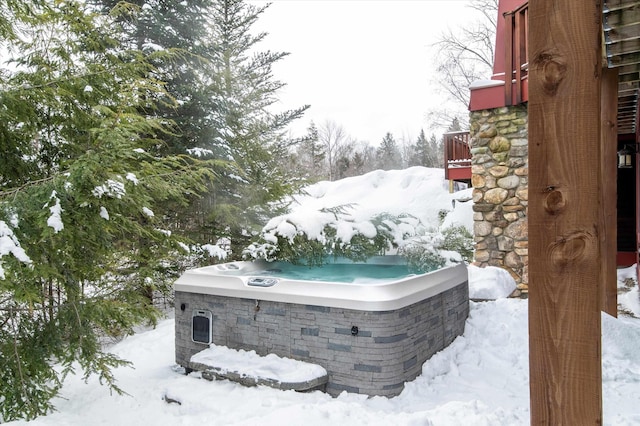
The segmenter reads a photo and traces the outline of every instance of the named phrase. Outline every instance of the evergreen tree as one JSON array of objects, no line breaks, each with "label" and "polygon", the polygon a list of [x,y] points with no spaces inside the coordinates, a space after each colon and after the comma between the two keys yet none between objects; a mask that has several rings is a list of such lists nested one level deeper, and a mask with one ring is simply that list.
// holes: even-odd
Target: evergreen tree
[{"label": "evergreen tree", "polygon": [[219,101],[223,106],[216,121],[225,123],[218,131],[228,150],[224,155],[232,162],[228,168],[220,170],[218,182],[212,193],[211,213],[207,217],[214,240],[222,238],[231,240],[232,258],[239,258],[251,238],[274,212],[275,202],[296,189],[300,181],[287,170],[282,160],[288,153],[289,146],[297,142],[285,138],[285,129],[294,120],[302,116],[307,106],[274,114],[269,109],[277,100],[277,93],[285,84],[272,78],[272,65],[286,57],[287,53],[261,52],[254,53],[257,45],[267,33],[251,34],[251,28],[266,7],[256,7],[239,0],[215,0],[207,15],[211,23],[208,48],[213,54],[214,80],[212,84]]},{"label": "evergreen tree", "polygon": [[377,150],[376,154],[378,166],[380,169],[385,170],[400,169],[402,166],[402,161],[400,151],[395,140],[390,132],[387,132]]},{"label": "evergreen tree", "polygon": [[[146,78],[163,86],[163,96],[148,94],[138,108],[139,112],[147,116],[160,118],[172,123],[171,132],[164,135],[163,142],[158,148],[158,155],[168,155],[192,153],[198,156],[213,149],[210,142],[208,149],[201,149],[202,140],[219,142],[216,131],[223,124],[215,121],[215,115],[211,112],[223,108],[216,102],[217,96],[209,96],[210,76],[213,72],[210,66],[212,56],[201,41],[207,39],[208,26],[206,11],[212,0],[195,0],[180,2],[169,0],[89,0],[91,4],[104,14],[116,14],[121,30],[117,36],[122,46],[134,51],[154,68],[144,70]],[[157,214],[173,218],[173,229],[185,233],[202,222],[200,208],[201,198],[191,194],[190,199],[191,209],[185,209],[183,205],[167,202]],[[130,265],[134,269],[148,269],[150,260],[140,256],[140,263]],[[142,253],[150,254],[145,240],[141,239],[138,243]],[[151,300],[154,289],[150,286],[142,289]]]},{"label": "evergreen tree", "polygon": [[356,176],[361,175],[365,173],[365,169],[366,163],[365,154],[359,151],[356,151],[353,156],[352,163],[353,172],[353,176]]},{"label": "evergreen tree", "polygon": [[337,161],[337,179],[342,179],[349,176],[353,176],[349,172],[351,168],[351,161],[349,157],[347,156],[341,156]]},{"label": "evergreen tree", "polygon": [[[170,120],[174,123],[171,134],[166,136],[160,150],[161,155],[181,154],[188,153],[196,157],[227,159],[229,151],[221,131],[225,126],[222,110],[224,106],[215,83],[218,78],[214,62],[216,46],[210,39],[208,11],[212,6],[213,0],[198,0],[179,2],[172,0],[89,0],[105,14],[121,9],[127,12],[118,16],[122,31],[119,36],[122,44],[136,51],[154,66],[153,72],[148,71],[146,77],[162,81],[168,97],[161,99],[147,97],[147,103],[142,106],[141,113]],[[191,195],[189,209],[167,202],[163,214],[173,218],[174,228],[187,233],[194,239],[209,242],[202,234],[212,202],[208,197],[202,198]],[[222,161],[217,161],[220,168]]]},{"label": "evergreen tree", "polygon": [[401,159],[401,165],[403,169],[409,167],[416,165],[415,163],[416,153],[415,148],[416,150],[415,144],[411,141],[404,135],[400,140],[398,144],[398,149],[400,153]]},{"label": "evergreen tree", "polygon": [[453,132],[462,131],[462,127],[457,117],[454,117],[451,122],[447,130],[447,132]]},{"label": "evergreen tree", "polygon": [[428,167],[427,164],[429,164],[429,145],[427,140],[423,129],[421,129],[420,133],[415,143],[414,147],[414,151],[415,155],[411,162],[412,165],[417,165],[421,166]]},{"label": "evergreen tree", "polygon": [[[297,142],[285,138],[284,130],[291,121],[301,116],[306,107],[274,114],[269,108],[277,101],[276,93],[284,84],[273,79],[271,66],[285,57],[286,53],[258,52],[257,45],[267,34],[251,35],[251,28],[266,7],[256,7],[239,0],[199,0],[180,2],[172,0],[132,0],[133,19],[122,21],[127,31],[123,39],[147,56],[164,51],[175,53],[171,60],[151,61],[155,66],[154,76],[166,83],[166,89],[175,103],[153,102],[152,114],[170,119],[176,123],[173,134],[166,141],[164,153],[188,153],[201,158],[212,158],[218,160],[215,172],[219,178],[206,197],[193,198],[189,210],[169,205],[176,227],[202,243],[232,242],[232,258],[238,258],[253,229],[263,221],[266,205],[295,189],[297,180],[283,159],[288,157],[289,146]],[[122,4],[116,0],[93,0],[108,10]]]},{"label": "evergreen tree", "polygon": [[429,167],[443,168],[444,162],[444,140],[442,136],[439,141],[433,133],[429,140],[430,154],[431,152],[430,158],[431,162]]},{"label": "evergreen tree", "polygon": [[300,162],[299,165],[311,182],[314,182],[320,180],[326,176],[326,172],[323,168],[326,156],[325,147],[320,143],[319,139],[318,130],[314,122],[312,121],[307,131],[307,135],[299,145],[297,151],[300,158]]},{"label": "evergreen tree", "polygon": [[[159,155],[165,137],[171,134],[166,118],[141,114],[148,106],[149,99],[170,101],[161,81],[149,77],[156,71],[149,59],[170,60],[170,52],[156,52],[149,58],[118,43],[122,29],[112,17],[96,15],[82,0],[50,2],[34,1],[9,2],[0,8],[0,33],[14,59],[13,65],[0,71],[0,157],[19,161],[13,166],[0,169],[0,314],[0,422],[46,414],[52,407],[49,400],[58,394],[64,375],[78,368],[87,376],[95,374],[119,393],[111,369],[127,362],[103,351],[100,339],[132,332],[132,327],[144,320],[154,321],[157,313],[140,290],[169,285],[173,278],[166,266],[172,264],[171,257],[183,250],[180,240],[165,230],[170,226],[159,213],[166,202],[185,203],[184,194],[203,190],[211,168],[188,156]],[[11,37],[18,29],[24,37]]]},{"label": "evergreen tree", "polygon": [[[120,19],[123,30],[120,36],[123,43],[140,52],[154,65],[154,72],[147,75],[163,82],[166,91],[174,102],[158,101],[150,98],[145,112],[172,120],[175,124],[174,133],[167,138],[164,148],[168,153],[183,153],[187,150],[197,148],[206,140],[210,146],[213,141],[219,141],[216,129],[221,128],[224,123],[215,121],[216,116],[213,112],[223,107],[211,89],[212,76],[215,70],[211,67],[213,55],[209,41],[208,12],[213,0],[192,0],[188,1],[160,0],[90,0],[94,4],[98,5],[104,14],[119,9],[127,9],[127,14]],[[156,54],[159,52],[172,52],[171,56]]]},{"label": "evergreen tree", "polygon": [[423,130],[422,129],[415,143],[415,149],[416,157],[415,159],[416,165],[427,167],[442,167],[443,155],[442,148],[437,142],[435,135],[431,135],[430,139],[427,139]]}]

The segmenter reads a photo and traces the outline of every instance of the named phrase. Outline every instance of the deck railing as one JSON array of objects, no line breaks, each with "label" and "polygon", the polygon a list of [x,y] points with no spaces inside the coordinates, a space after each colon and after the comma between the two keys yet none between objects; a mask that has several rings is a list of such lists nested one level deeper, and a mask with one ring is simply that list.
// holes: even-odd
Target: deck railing
[{"label": "deck railing", "polygon": [[[526,92],[528,73],[528,3],[526,3],[513,11],[504,14],[505,22],[505,35],[506,39],[505,48],[505,65],[506,69],[505,78],[505,103],[507,106],[516,105],[528,100],[528,95]],[[511,81],[509,81],[509,72],[511,75]]]},{"label": "deck railing", "polygon": [[469,132],[464,131],[460,132],[452,132],[444,134],[444,152],[445,162],[444,166],[445,170],[445,179],[451,179],[450,174],[450,169],[469,168],[468,178],[470,179],[471,156],[470,147],[470,139]]}]

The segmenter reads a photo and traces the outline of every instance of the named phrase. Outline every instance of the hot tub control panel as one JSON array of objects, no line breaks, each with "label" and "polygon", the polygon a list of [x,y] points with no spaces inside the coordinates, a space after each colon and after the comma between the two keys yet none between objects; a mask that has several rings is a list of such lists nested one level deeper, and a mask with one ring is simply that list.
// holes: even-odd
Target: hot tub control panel
[{"label": "hot tub control panel", "polygon": [[274,278],[256,277],[252,277],[247,280],[247,285],[251,286],[262,287],[270,287],[274,285],[278,282],[278,280]]}]

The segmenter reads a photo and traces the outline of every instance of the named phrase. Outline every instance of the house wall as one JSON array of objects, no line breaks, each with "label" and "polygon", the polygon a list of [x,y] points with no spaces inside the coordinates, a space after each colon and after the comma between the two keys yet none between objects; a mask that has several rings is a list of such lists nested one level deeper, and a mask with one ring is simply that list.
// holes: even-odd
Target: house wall
[{"label": "house wall", "polygon": [[516,281],[517,289],[514,296],[526,295],[528,291],[528,232],[527,219],[528,197],[528,157],[527,104],[474,111],[470,112],[470,127],[472,162],[472,172],[475,254],[474,263],[479,266],[496,266],[506,269]]}]

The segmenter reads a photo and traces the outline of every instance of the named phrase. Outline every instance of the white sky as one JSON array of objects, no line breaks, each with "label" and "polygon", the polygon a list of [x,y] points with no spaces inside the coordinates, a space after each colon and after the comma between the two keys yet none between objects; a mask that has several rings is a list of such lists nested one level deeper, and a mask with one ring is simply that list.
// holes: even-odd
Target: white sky
[{"label": "white sky", "polygon": [[[341,125],[348,134],[357,139],[378,145],[387,132],[391,132],[397,141],[406,138],[414,139],[423,127],[428,136],[431,132],[427,118],[427,110],[445,102],[434,81],[435,69],[432,44],[445,30],[459,28],[462,22],[468,22],[473,13],[466,0],[275,0],[260,18],[254,27],[255,32],[264,31],[269,34],[260,46],[262,50],[284,51],[292,53],[274,67],[275,78],[288,84],[280,96],[282,110],[310,104],[311,108],[293,128],[295,135],[303,134],[311,119],[319,125],[329,119]],[[265,1],[249,0],[251,4],[264,5]],[[439,134],[442,129],[433,129]]]}]

